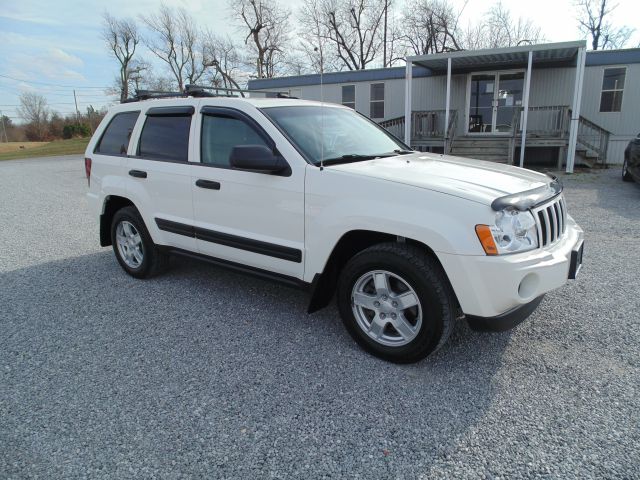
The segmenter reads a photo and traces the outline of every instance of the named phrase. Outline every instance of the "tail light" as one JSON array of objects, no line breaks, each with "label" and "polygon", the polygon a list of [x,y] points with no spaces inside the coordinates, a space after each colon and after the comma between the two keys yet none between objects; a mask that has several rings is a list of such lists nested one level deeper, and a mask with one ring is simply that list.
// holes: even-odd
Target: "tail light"
[{"label": "tail light", "polygon": [[86,156],[84,160],[85,166],[85,172],[88,183],[89,187],[90,185],[90,176],[91,172],[92,160],[91,158],[86,158]]}]

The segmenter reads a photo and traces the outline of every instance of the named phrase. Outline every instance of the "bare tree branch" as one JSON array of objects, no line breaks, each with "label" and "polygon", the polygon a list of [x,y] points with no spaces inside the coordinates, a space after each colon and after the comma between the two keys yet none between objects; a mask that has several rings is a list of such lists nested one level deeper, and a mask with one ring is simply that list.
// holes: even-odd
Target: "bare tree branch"
[{"label": "bare tree branch", "polygon": [[[318,0],[304,0],[297,13],[297,17],[299,28],[299,32],[298,36],[300,40],[297,49],[300,53],[299,65],[298,70],[302,73],[307,70],[313,73],[320,73],[328,71],[341,70],[342,64],[336,61],[337,56],[334,45],[329,38],[329,32],[326,20],[324,22],[322,6]],[[304,65],[306,59],[307,69]]]},{"label": "bare tree branch", "polygon": [[409,49],[418,55],[460,50],[460,44],[458,27],[459,13],[455,12],[451,4],[443,0],[410,0],[406,7],[402,22],[404,33],[403,38]]},{"label": "bare tree branch", "polygon": [[27,123],[33,139],[39,141],[44,140],[47,134],[50,111],[48,107],[46,99],[43,95],[31,92],[25,92],[19,96],[20,106],[16,108],[18,115]]},{"label": "bare tree branch", "polygon": [[123,102],[128,97],[130,80],[129,77],[131,71],[130,64],[132,63],[140,38],[135,21],[127,19],[117,19],[111,15],[105,12],[103,15],[103,28],[102,35],[111,53],[118,61],[120,66],[119,73],[119,89],[120,101]]},{"label": "bare tree branch", "polygon": [[578,20],[581,30],[587,34],[591,40],[591,45],[593,50],[623,48],[629,40],[635,29],[626,26],[614,27],[608,20],[609,15],[618,5],[613,5],[607,0],[581,0],[576,4],[580,9],[580,16]]},{"label": "bare tree branch", "polygon": [[276,0],[229,0],[229,7],[232,12],[232,17],[242,25],[242,29],[246,32],[244,42],[250,51],[250,55],[256,62],[252,64],[258,78],[270,78],[275,76],[284,61],[285,51],[289,38],[287,28],[288,22],[291,12],[278,4]]},{"label": "bare tree branch", "polygon": [[177,83],[179,90],[183,91],[186,84],[196,84],[210,66],[205,62],[201,37],[201,33],[190,14],[184,8],[174,9],[161,4],[159,12],[141,18],[151,32],[152,36],[144,41],[147,46],[160,60],[166,63]]},{"label": "bare tree branch", "polygon": [[383,33],[383,20],[386,6],[389,4],[388,0],[351,0],[347,1],[333,0],[318,0],[316,7],[312,10],[308,9],[304,15],[308,17],[308,21],[318,25],[317,34],[318,38],[326,41],[331,48],[333,54],[344,67],[350,70],[359,70],[364,69],[377,59],[378,52],[382,49]]},{"label": "bare tree branch", "polygon": [[208,80],[211,86],[240,89],[239,79],[241,72],[242,59],[239,54],[237,47],[231,38],[218,36],[208,30],[204,38],[203,49],[206,63],[212,66]]},{"label": "bare tree branch", "polygon": [[467,49],[498,48],[505,47],[516,46],[525,42],[533,44],[542,42],[544,39],[540,27],[535,25],[530,19],[521,18],[513,19],[509,10],[500,1],[491,7],[482,22],[470,24],[463,36],[462,46]]}]

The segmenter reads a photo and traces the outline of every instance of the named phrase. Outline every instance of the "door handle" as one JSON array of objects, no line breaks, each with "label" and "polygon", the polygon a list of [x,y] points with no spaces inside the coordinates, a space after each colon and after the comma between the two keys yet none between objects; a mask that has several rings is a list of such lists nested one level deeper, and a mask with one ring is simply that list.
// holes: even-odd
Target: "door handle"
[{"label": "door handle", "polygon": [[215,190],[220,190],[220,183],[216,181],[206,180],[202,179],[198,179],[195,183],[197,187]]},{"label": "door handle", "polygon": [[138,178],[147,178],[147,172],[139,170],[131,170],[128,172],[130,176]]}]

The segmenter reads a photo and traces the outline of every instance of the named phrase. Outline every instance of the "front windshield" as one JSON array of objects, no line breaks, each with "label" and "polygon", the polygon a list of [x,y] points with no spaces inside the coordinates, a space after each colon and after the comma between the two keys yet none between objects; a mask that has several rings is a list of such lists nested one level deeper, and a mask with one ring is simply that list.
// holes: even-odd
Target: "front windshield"
[{"label": "front windshield", "polygon": [[377,156],[394,155],[398,152],[406,149],[405,145],[367,119],[350,109],[313,105],[315,106],[291,106],[262,108],[263,112],[280,127],[295,145],[313,164],[318,165],[323,161],[338,161],[342,159],[350,161],[372,158]]}]

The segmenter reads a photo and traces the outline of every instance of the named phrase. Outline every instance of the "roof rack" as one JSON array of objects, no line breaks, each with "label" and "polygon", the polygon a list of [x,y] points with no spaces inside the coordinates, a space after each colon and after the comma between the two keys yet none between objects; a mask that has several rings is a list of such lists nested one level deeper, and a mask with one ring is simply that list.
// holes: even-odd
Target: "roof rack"
[{"label": "roof rack", "polygon": [[137,90],[134,96],[123,101],[123,103],[127,103],[152,99],[173,98],[202,97],[244,97],[244,93],[258,93],[277,98],[283,98],[296,99],[297,97],[291,96],[284,92],[257,90],[229,88],[225,87],[190,85],[186,85],[183,92],[175,92],[156,90]]},{"label": "roof rack", "polygon": [[[296,99],[297,97],[290,96],[288,93],[276,91],[270,91],[250,89],[241,89],[224,87],[189,85],[185,85],[185,92],[201,93],[206,94],[208,90],[215,92],[212,96],[220,96],[235,97],[234,93],[239,93],[242,97],[246,93],[258,93],[268,95],[273,95],[277,98],[285,98]],[[219,92],[225,92],[222,94]]]}]

